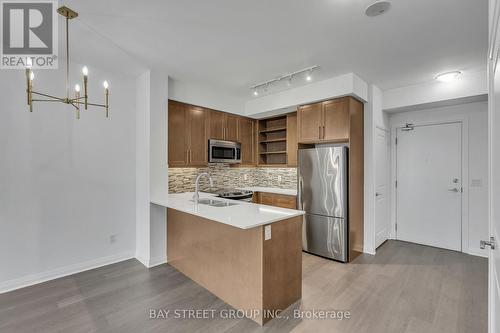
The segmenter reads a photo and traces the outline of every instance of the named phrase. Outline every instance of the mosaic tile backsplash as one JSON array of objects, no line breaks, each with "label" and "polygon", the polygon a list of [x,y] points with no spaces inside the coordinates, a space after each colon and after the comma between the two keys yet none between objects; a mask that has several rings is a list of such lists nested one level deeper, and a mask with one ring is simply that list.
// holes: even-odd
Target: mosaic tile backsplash
[{"label": "mosaic tile backsplash", "polygon": [[[287,189],[296,189],[297,179],[297,168],[257,168],[231,167],[226,164],[209,164],[209,167],[197,168],[169,168],[169,193],[193,192],[195,188],[195,180],[198,174],[202,172],[208,172],[212,177],[214,184],[214,188],[228,188],[258,186],[265,187],[271,187]],[[204,177],[200,182],[200,190],[209,190],[209,181]]]}]

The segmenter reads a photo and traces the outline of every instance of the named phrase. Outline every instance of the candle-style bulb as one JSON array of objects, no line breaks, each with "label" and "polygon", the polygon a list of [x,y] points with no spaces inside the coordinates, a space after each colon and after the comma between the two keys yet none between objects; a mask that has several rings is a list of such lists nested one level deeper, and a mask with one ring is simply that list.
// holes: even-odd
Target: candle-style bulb
[{"label": "candle-style bulb", "polygon": [[33,65],[32,60],[30,57],[27,57],[26,60],[26,68],[32,68]]},{"label": "candle-style bulb", "polygon": [[88,70],[87,66],[84,66],[82,69],[82,73],[84,76],[88,76]]},{"label": "candle-style bulb", "polygon": [[103,83],[103,87],[106,89],[110,88],[109,87],[109,85],[108,81],[104,81]]},{"label": "candle-style bulb", "polygon": [[79,84],[76,84],[75,87],[75,92],[80,92],[81,89]]},{"label": "candle-style bulb", "polygon": [[31,71],[30,74],[30,80],[33,81],[35,76],[33,71]]}]

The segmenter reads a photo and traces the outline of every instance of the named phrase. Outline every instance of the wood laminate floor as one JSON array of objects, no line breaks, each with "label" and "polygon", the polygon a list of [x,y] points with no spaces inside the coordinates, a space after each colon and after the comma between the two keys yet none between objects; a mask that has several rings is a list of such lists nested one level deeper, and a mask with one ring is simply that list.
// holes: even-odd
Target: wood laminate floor
[{"label": "wood laminate floor", "polygon": [[[0,332],[187,332],[385,332],[470,332],[476,333],[487,332],[487,260],[460,253],[396,241],[389,241],[377,250],[377,256],[363,255],[350,264],[343,264],[303,253],[303,299],[282,315],[290,318],[275,319],[262,327],[247,319],[223,319],[217,316],[209,319],[175,319],[173,313],[175,309],[213,309],[216,314],[227,314],[231,307],[168,265],[162,265],[148,270],[135,260],[130,260],[18,290],[0,295]],[[350,310],[350,320],[314,319],[298,319],[293,316],[293,310]],[[170,309],[169,319],[149,319],[151,309]]]}]

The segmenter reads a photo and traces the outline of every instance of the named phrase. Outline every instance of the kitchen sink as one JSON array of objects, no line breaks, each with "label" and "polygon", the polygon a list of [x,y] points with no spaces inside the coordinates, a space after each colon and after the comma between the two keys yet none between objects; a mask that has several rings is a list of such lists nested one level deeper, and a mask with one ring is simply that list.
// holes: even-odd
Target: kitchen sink
[{"label": "kitchen sink", "polygon": [[224,201],[213,199],[199,199],[198,203],[208,205],[214,207],[226,207],[231,206],[238,205],[238,203],[228,202],[230,201]]}]

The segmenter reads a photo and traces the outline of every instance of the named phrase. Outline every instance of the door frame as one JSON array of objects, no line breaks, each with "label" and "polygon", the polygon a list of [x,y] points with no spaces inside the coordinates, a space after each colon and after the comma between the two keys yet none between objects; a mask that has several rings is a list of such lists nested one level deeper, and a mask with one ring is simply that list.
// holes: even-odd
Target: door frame
[{"label": "door frame", "polygon": [[[411,121],[410,123],[416,127],[420,126],[439,125],[457,123],[461,124],[461,145],[462,151],[461,156],[462,166],[462,186],[463,190],[461,200],[461,252],[479,256],[483,256],[482,254],[476,253],[469,248],[469,209],[468,205],[469,199],[469,173],[468,160],[469,152],[468,143],[469,139],[468,128],[468,117],[459,117],[457,118],[446,119],[431,121]],[[395,124],[391,125],[391,138],[390,151],[391,159],[391,182],[390,191],[391,209],[390,214],[391,218],[390,227],[390,239],[397,239],[396,227],[397,219],[397,191],[395,186],[397,178],[397,148],[395,143],[397,136],[397,130],[405,126],[403,122],[402,124]]]},{"label": "door frame", "polygon": [[[389,141],[388,149],[387,154],[387,167],[388,165],[387,174],[387,187],[388,185],[386,202],[388,214],[387,231],[387,239],[392,239],[392,220],[391,216],[392,198],[392,167],[392,139],[391,130],[392,129],[376,125],[375,128],[374,138],[376,135],[376,131],[380,130],[385,132]],[[374,198],[375,202],[374,207],[374,241],[375,251],[377,248],[376,242],[377,232],[377,221],[376,198]],[[374,156],[374,182],[374,189],[373,196],[376,192],[377,181],[376,168],[376,156]],[[376,155],[377,151],[376,142],[374,142],[374,152]]]}]

